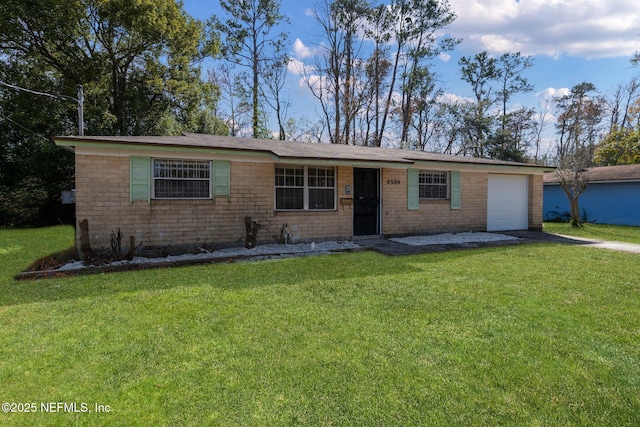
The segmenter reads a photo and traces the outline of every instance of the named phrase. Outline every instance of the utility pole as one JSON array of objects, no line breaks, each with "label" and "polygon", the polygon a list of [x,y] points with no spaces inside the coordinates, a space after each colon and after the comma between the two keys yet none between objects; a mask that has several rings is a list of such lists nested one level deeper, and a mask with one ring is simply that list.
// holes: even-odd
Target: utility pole
[{"label": "utility pole", "polygon": [[78,120],[79,136],[84,136],[84,128],[83,107],[84,102],[83,91],[83,87],[81,84],[77,84],[77,91],[78,113]]},{"label": "utility pole", "polygon": [[64,95],[55,95],[47,93],[40,92],[24,88],[1,81],[0,80],[0,85],[2,85],[13,89],[22,91],[37,95],[44,96],[57,99],[62,99],[70,101],[77,102],[78,106],[78,119],[79,121],[78,126],[79,132],[79,136],[84,136],[84,128],[83,107],[84,103],[83,88],[81,84],[77,84],[76,88],[77,90],[77,98],[72,97]]}]

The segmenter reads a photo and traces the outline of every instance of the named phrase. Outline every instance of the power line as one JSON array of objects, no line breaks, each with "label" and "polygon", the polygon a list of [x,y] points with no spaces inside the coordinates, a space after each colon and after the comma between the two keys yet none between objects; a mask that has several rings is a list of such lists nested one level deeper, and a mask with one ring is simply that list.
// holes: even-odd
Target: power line
[{"label": "power line", "polygon": [[30,133],[46,141],[50,141],[48,138],[29,129],[23,125],[8,117],[1,113],[0,112],[0,117],[1,117],[13,123],[17,126]]},{"label": "power line", "polygon": [[61,99],[70,101],[74,102],[78,102],[78,99],[69,96],[63,95],[58,95],[41,92],[36,91],[24,88],[1,81],[0,80],[0,84],[9,87],[13,89],[27,92],[33,94],[37,95],[44,96],[56,99]]},{"label": "power line", "polygon": [[56,99],[60,99],[75,102],[78,104],[78,128],[79,126],[78,134],[83,137],[84,133],[84,107],[83,109],[84,102],[84,98],[82,85],[80,84],[77,85],[77,98],[72,97],[64,95],[57,95],[41,92],[36,91],[24,88],[1,81],[0,80],[0,84],[11,88],[17,90],[37,95],[44,96]]}]

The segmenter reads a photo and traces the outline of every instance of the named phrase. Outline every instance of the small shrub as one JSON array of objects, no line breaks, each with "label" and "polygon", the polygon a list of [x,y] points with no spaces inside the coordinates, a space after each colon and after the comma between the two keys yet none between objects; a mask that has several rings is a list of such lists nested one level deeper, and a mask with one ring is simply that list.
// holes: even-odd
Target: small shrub
[{"label": "small shrub", "polygon": [[571,219],[571,214],[567,211],[562,212],[554,211],[549,211],[545,213],[544,220],[545,222],[568,223]]},{"label": "small shrub", "polygon": [[49,255],[45,256],[37,260],[30,265],[29,266],[26,271],[41,271],[50,270],[58,268],[67,263],[75,260],[77,251],[75,247],[72,247],[62,251]]}]

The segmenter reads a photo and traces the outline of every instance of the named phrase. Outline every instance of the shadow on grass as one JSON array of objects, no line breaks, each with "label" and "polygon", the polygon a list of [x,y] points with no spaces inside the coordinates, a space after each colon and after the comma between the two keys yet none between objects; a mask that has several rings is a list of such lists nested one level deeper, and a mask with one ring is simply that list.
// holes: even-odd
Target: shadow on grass
[{"label": "shadow on grass", "polygon": [[[108,272],[67,277],[41,279],[25,281],[16,281],[8,277],[0,278],[0,306],[4,306],[92,297],[105,297],[122,293],[149,292],[180,287],[191,287],[212,286],[222,290],[238,290],[281,285],[291,286],[313,282],[359,279],[366,282],[369,277],[394,275],[423,271],[415,265],[418,258],[421,263],[439,262],[445,258],[450,261],[475,255],[484,250],[499,250],[503,246],[518,245],[511,240],[508,244],[491,242],[486,244],[458,245],[454,247],[441,247],[425,248],[422,254],[416,254],[390,257],[371,251],[300,257],[295,258],[171,267],[164,267],[122,272]],[[520,238],[520,243],[541,243],[582,244],[586,242],[540,232],[516,232],[506,233]]]},{"label": "shadow on grass", "polygon": [[84,298],[105,297],[125,293],[150,292],[181,287],[198,287],[211,286],[223,291],[234,291],[278,285],[292,286],[315,282],[323,282],[345,280],[361,280],[366,284],[370,277],[408,274],[422,271],[416,264],[416,257],[420,257],[420,262],[438,262],[444,256],[450,259],[467,257],[477,252],[473,250],[463,250],[442,254],[421,255],[398,257],[388,257],[371,251],[282,259],[164,268],[155,268],[146,270],[85,275],[69,277],[41,279],[29,281],[17,281],[5,278],[0,286],[0,306],[6,306]]}]

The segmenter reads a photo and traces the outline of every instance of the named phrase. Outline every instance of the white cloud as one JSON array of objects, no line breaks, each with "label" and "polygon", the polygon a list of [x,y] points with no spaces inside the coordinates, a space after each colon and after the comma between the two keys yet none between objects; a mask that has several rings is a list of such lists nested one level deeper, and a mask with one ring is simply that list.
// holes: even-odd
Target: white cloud
[{"label": "white cloud", "polygon": [[568,95],[570,94],[570,88],[560,88],[558,89],[550,87],[546,89],[537,93],[536,92],[536,97],[543,106],[545,103],[553,101],[553,99]]},{"label": "white cloud", "polygon": [[316,70],[316,67],[306,64],[303,62],[294,58],[290,58],[287,64],[287,72],[297,75],[308,75]]},{"label": "white cloud", "polygon": [[451,93],[445,93],[438,96],[437,99],[438,102],[453,105],[471,103],[474,101],[470,98],[461,96]]},{"label": "white cloud", "polygon": [[519,51],[527,55],[545,54],[554,57],[566,55],[590,58],[599,58],[629,56],[640,48],[640,38],[637,31],[640,26],[640,2],[625,0],[586,0],[581,2],[566,0],[450,0],[451,9],[459,16],[448,28],[453,36],[463,38],[462,48],[472,53],[486,50],[493,54]]},{"label": "white cloud", "polygon": [[302,59],[307,58],[312,56],[313,54],[312,50],[308,47],[304,45],[304,43],[299,39],[301,38],[296,38],[293,45],[293,52],[294,56],[298,59]]},{"label": "white cloud", "polygon": [[447,62],[451,59],[451,55],[445,52],[443,52],[439,54],[440,61]]}]

